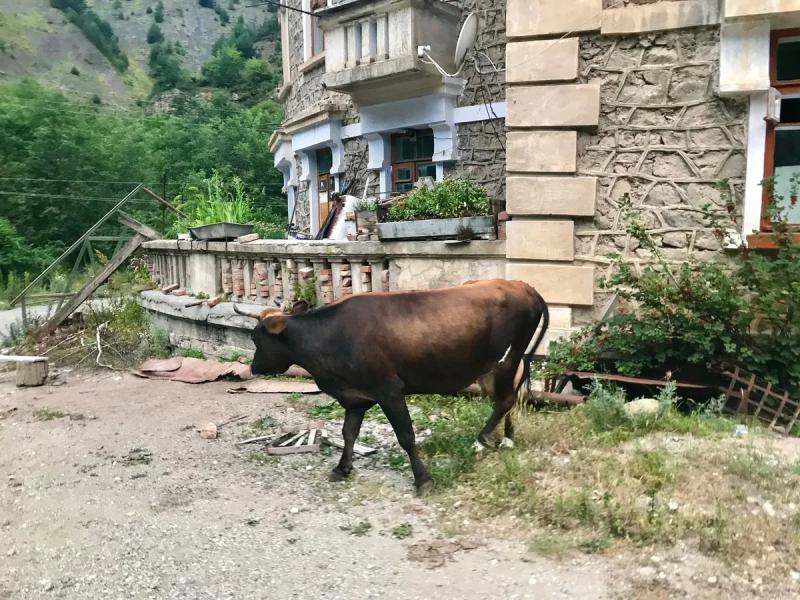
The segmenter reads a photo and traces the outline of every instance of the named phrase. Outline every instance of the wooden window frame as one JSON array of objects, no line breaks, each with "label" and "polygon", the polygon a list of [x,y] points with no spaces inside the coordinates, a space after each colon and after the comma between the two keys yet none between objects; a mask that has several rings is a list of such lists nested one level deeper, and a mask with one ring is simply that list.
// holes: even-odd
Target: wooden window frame
[{"label": "wooden window frame", "polygon": [[[779,42],[782,38],[791,37],[800,37],[800,28],[776,30],[771,33],[770,50],[770,76],[771,86],[783,95],[793,95],[800,94],[800,80],[778,81],[777,76],[777,59]],[[775,153],[776,131],[784,127],[799,127],[800,123],[768,123],[766,130],[764,178],[774,177],[775,171]],[[765,186],[762,197],[761,226],[761,232],[772,232],[772,222],[770,218],[770,192]],[[800,226],[800,224],[789,223],[790,227]]]},{"label": "wooden window frame", "polygon": [[[412,171],[412,185],[418,181],[418,170],[420,166],[425,165],[436,164],[432,157],[417,158],[413,160],[403,160],[398,158],[395,140],[400,137],[408,137],[409,134],[393,134],[390,138],[391,149],[392,193],[409,193],[407,192],[397,192],[397,185],[398,181],[397,176],[400,168],[410,168]],[[417,131],[428,132],[433,130],[427,129]]]}]

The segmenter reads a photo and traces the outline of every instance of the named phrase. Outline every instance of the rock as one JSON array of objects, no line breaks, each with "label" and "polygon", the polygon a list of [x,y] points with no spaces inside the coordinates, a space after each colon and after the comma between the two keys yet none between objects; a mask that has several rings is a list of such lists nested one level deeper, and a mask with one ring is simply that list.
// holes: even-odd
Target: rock
[{"label": "rock", "polygon": [[650,416],[655,416],[660,412],[661,406],[658,400],[650,398],[641,398],[627,403],[624,407],[625,412],[629,417]]},{"label": "rock", "polygon": [[672,500],[668,503],[668,509],[673,512],[677,511],[679,507],[678,501]]},{"label": "rock", "polygon": [[765,514],[770,517],[774,517],[776,514],[776,512],[773,506],[772,506],[770,502],[765,502],[762,506],[762,508]]},{"label": "rock", "polygon": [[710,576],[709,578],[708,576],[707,582],[712,585],[716,584],[718,580],[716,576]]},{"label": "rock", "polygon": [[218,429],[216,425],[212,421],[202,428],[199,432],[200,437],[204,439],[216,439],[218,436]]},{"label": "rock", "polygon": [[651,566],[645,566],[637,569],[636,574],[643,578],[650,579],[655,577],[657,573],[656,568]]},{"label": "rock", "polygon": [[40,583],[41,589],[46,592],[48,592],[53,591],[55,586],[54,585],[52,581],[48,579],[44,579],[40,581]]}]

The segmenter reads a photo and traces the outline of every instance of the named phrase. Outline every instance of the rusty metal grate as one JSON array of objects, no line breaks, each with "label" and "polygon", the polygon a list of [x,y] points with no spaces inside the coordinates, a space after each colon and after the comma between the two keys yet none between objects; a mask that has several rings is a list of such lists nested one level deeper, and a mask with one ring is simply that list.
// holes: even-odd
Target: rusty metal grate
[{"label": "rusty metal grate", "polygon": [[726,366],[721,373],[728,382],[725,391],[726,400],[725,411],[733,414],[751,416],[766,424],[769,429],[786,434],[790,432],[800,417],[800,402],[786,391],[737,366]]}]

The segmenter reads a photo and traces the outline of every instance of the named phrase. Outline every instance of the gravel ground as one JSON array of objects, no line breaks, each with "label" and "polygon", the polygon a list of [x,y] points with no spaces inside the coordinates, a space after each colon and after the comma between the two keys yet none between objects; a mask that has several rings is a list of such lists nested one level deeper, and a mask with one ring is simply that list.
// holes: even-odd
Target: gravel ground
[{"label": "gravel ground", "polygon": [[[324,453],[255,461],[252,446],[238,447],[233,442],[248,434],[251,421],[267,414],[283,424],[299,424],[305,418],[284,395],[226,394],[226,382],[198,386],[137,379],[129,375],[103,373],[70,374],[64,385],[17,390],[7,378],[0,385],[0,598],[201,598],[362,599],[605,598],[616,576],[608,561],[596,556],[557,563],[531,555],[524,546],[483,535],[478,526],[468,537],[448,538],[439,527],[441,510],[432,500],[412,497],[410,475],[381,468],[378,460],[357,460],[354,483],[330,484],[326,477],[337,458]],[[244,413],[248,418],[222,428],[219,440],[202,440],[195,430],[210,421],[220,423]],[[391,530],[410,523],[412,536],[397,540]]]}]

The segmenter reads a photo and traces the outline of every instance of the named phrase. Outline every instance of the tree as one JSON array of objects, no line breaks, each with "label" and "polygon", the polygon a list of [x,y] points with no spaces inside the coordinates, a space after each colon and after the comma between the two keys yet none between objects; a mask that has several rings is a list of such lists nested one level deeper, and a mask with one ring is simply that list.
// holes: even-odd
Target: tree
[{"label": "tree", "polygon": [[209,84],[217,87],[230,88],[241,82],[241,74],[245,61],[240,51],[232,47],[225,47],[202,66],[202,73]]},{"label": "tree", "polygon": [[162,31],[160,27],[154,22],[150,27],[147,34],[147,40],[148,44],[156,44],[164,41],[164,36]]},{"label": "tree", "polygon": [[155,23],[162,23],[164,19],[164,8],[163,1],[159,0],[154,11],[154,19]]}]

